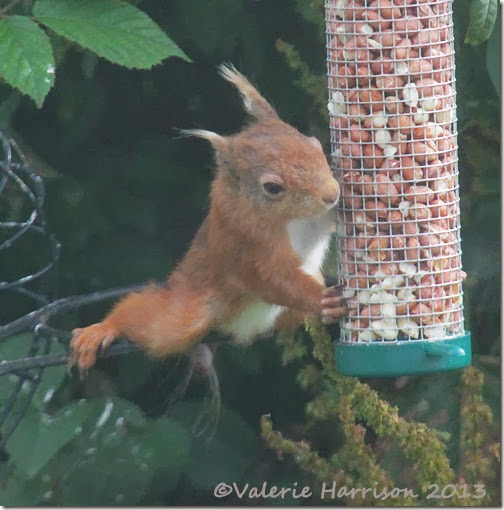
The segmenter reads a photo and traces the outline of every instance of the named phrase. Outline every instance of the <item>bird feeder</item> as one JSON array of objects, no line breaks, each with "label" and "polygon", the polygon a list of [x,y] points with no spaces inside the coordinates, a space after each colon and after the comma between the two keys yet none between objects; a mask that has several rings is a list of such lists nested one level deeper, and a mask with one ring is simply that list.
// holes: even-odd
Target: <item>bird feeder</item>
[{"label": "bird feeder", "polygon": [[341,322],[341,336],[336,345],[337,368],[341,374],[359,376],[391,376],[426,373],[460,368],[469,364],[471,355],[470,334],[464,330],[462,284],[465,277],[461,264],[460,223],[452,0],[326,0],[327,60],[332,161],[342,192],[339,207],[340,217],[337,240],[340,254],[339,273],[344,296],[348,298],[349,315]]}]

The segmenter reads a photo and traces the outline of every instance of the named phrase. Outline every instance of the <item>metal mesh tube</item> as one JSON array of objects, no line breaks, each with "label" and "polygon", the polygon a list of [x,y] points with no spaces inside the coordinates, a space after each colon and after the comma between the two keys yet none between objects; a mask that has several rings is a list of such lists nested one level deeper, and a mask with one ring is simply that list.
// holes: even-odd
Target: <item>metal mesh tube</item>
[{"label": "metal mesh tube", "polygon": [[460,227],[452,0],[326,0],[327,60],[332,160],[342,191],[339,212],[341,221],[338,236],[340,255],[340,276],[350,308],[349,316],[342,324],[341,342],[357,342],[442,339],[463,334],[462,280],[466,277],[461,267]]}]

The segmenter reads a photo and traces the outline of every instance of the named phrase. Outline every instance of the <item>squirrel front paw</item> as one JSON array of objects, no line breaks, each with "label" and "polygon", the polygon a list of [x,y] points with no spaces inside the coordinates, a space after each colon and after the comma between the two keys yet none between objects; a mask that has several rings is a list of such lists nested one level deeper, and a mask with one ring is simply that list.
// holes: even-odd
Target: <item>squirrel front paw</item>
[{"label": "squirrel front paw", "polygon": [[323,292],[323,297],[321,301],[322,309],[322,322],[325,324],[333,324],[338,322],[338,320],[347,315],[348,311],[346,304],[347,298],[344,298],[341,294],[341,287],[337,286],[327,287]]},{"label": "squirrel front paw", "polygon": [[93,366],[96,360],[96,355],[100,347],[105,348],[109,346],[118,336],[118,332],[110,326],[103,323],[98,323],[84,328],[77,328],[72,331],[73,335],[70,346],[71,350],[68,367],[70,368],[75,365],[79,367],[81,375],[85,375],[91,366]]}]

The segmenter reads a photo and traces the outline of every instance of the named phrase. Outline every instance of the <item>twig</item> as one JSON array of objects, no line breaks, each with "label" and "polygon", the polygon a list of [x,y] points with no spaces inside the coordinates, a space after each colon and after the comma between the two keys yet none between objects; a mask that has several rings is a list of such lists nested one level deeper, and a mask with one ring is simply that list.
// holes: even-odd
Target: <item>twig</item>
[{"label": "twig", "polygon": [[[50,366],[61,365],[68,362],[68,354],[65,353],[53,354],[37,356],[14,360],[0,362],[0,376],[15,372],[33,369],[34,368],[45,368]],[[136,347],[130,343],[122,339],[121,341],[114,344],[105,351],[99,353],[99,357],[109,357],[124,354],[135,351]]]},{"label": "twig", "polygon": [[11,9],[21,2],[21,0],[12,0],[11,2],[2,8],[0,10],[0,14],[3,15],[9,11]]},{"label": "twig", "polygon": [[48,321],[48,319],[58,313],[63,312],[88,304],[118,297],[124,294],[140,290],[146,286],[146,284],[124,287],[97,292],[85,295],[78,295],[60,299],[36,310],[4,326],[0,326],[0,340],[35,327],[40,323]]},{"label": "twig", "polygon": [[[67,311],[87,304],[117,297],[127,293],[140,290],[147,285],[144,284],[101,291],[85,295],[73,296],[55,301],[0,328],[0,341],[15,334],[32,329],[34,334],[44,338],[55,338],[58,342],[68,345],[73,335],[68,331],[54,328],[45,324],[48,319],[58,313]],[[31,369],[66,364],[68,360],[68,353],[61,353],[27,357],[21,359],[0,361],[0,376],[10,373],[25,371]],[[99,350],[98,357],[109,357],[136,351],[137,347],[126,339],[120,339],[105,350]],[[207,336],[205,343],[213,343],[222,342],[222,338],[218,334],[214,337]]]},{"label": "twig", "polygon": [[498,368],[501,366],[501,362],[500,357],[493,356],[489,355],[479,355],[477,358],[481,363],[487,366],[494,368]]}]

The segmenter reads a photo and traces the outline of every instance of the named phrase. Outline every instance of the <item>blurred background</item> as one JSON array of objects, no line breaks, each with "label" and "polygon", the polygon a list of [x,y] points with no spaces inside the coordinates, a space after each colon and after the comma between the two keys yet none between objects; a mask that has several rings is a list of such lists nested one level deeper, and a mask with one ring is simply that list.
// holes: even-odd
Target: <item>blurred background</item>
[{"label": "blurred background", "polygon": [[[200,128],[228,134],[238,131],[246,119],[234,89],[217,75],[216,65],[229,61],[252,80],[283,118],[305,134],[318,136],[330,154],[325,82],[325,31],[322,4],[319,0],[145,0],[138,5],[194,60],[191,64],[172,57],[149,71],[129,71],[61,41],[54,47],[59,59],[55,85],[41,109],[6,85],[0,85],[0,128],[16,139],[35,171],[45,179],[48,226],[63,245],[58,277],[59,297],[162,279],[183,255],[206,212],[213,165],[211,150],[204,141],[177,137],[176,128]],[[37,440],[54,446],[37,468],[23,470],[22,456],[35,455],[27,438],[37,434],[45,394],[39,392],[38,411],[28,412],[1,464],[4,504],[106,505],[111,504],[166,505],[244,503],[235,497],[215,500],[212,489],[220,481],[309,485],[311,478],[290,459],[281,460],[263,443],[258,429],[261,415],[271,414],[276,427],[292,439],[306,439],[323,454],[337,447],[339,439],[330,422],[315,424],[305,418],[304,407],[313,395],[301,388],[297,377],[303,362],[286,363],[279,343],[268,339],[246,348],[221,345],[214,358],[222,397],[221,415],[216,425],[212,409],[198,421],[209,405],[207,382],[193,379],[184,398],[174,404],[171,399],[187,368],[185,360],[152,361],[137,353],[100,361],[83,382],[60,367],[47,370],[44,389],[57,388],[49,407],[74,406],[74,421],[68,420]],[[465,285],[465,327],[472,332],[475,363],[486,375],[484,393],[495,415],[499,417],[500,305],[500,17],[490,40],[475,48],[464,44],[470,1],[454,2],[463,255],[463,266],[468,275]],[[449,434],[448,449],[452,460],[457,460],[458,407],[449,397],[460,376],[456,373],[416,377],[397,385],[393,380],[368,380],[384,398],[399,407],[401,415],[424,422]],[[101,303],[64,316],[59,325],[69,329],[100,319],[109,306]],[[28,253],[9,262],[9,271],[22,274],[32,256]],[[96,426],[105,411],[107,419],[102,428]]]}]

